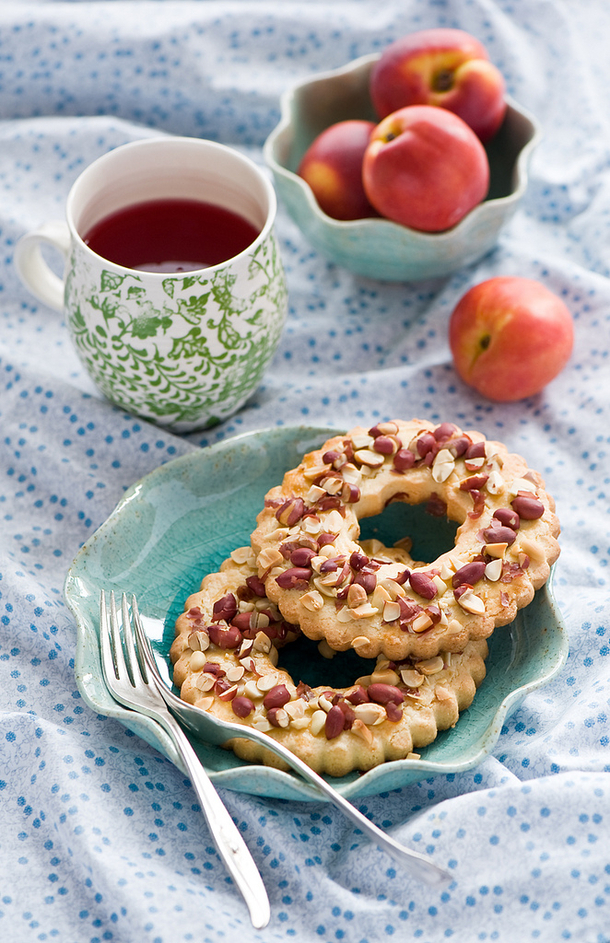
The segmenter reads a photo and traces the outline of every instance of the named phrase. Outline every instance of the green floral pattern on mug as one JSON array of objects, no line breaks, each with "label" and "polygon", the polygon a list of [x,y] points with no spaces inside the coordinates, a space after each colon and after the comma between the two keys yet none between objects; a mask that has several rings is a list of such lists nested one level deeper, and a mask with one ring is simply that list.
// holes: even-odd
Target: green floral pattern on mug
[{"label": "green floral pattern on mug", "polygon": [[287,311],[286,283],[274,235],[270,234],[240,265],[236,259],[230,268],[169,276],[158,280],[158,293],[152,293],[149,280],[145,289],[138,273],[108,268],[97,274],[90,272],[86,257],[74,251],[66,281],[66,307],[69,328],[80,357],[101,392],[110,400],[130,412],[180,431],[209,426],[233,414],[257,387],[279,343]]}]

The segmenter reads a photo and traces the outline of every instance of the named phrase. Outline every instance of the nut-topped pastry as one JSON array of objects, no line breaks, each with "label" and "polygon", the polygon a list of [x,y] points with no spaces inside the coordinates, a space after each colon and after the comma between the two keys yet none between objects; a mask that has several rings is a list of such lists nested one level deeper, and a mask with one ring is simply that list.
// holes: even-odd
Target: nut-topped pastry
[{"label": "nut-topped pastry", "polygon": [[[548,578],[551,565],[559,556],[559,526],[553,499],[546,491],[541,476],[519,455],[508,452],[506,446],[475,431],[463,431],[449,421],[438,424],[417,420],[383,422],[370,429],[356,428],[343,435],[334,436],[285,474],[283,482],[268,492],[251,541],[266,594],[289,622],[296,624],[311,639],[325,639],[333,650],[353,649],[367,659],[382,654],[388,659],[429,658],[443,651],[462,652],[470,640],[485,639],[498,627],[512,622],[518,609],[526,606]],[[424,506],[429,513],[458,523],[455,544],[431,563],[402,566],[397,562],[381,563],[370,558],[359,545],[360,519],[379,514],[393,500]]]},{"label": "nut-topped pastry", "polygon": [[[298,627],[285,623],[276,606],[266,597],[250,547],[237,549],[218,571],[205,577],[200,590],[189,597],[176,625],[176,636],[171,651],[175,681],[184,700],[220,718],[255,728],[276,739],[318,772],[340,777],[355,770],[368,770],[385,761],[407,758],[436,738],[438,731],[454,726],[461,712],[469,706],[485,674],[486,641],[471,641],[460,654],[441,653],[427,660],[418,658],[362,660],[361,674],[347,687],[311,686],[277,665],[281,647],[303,643]],[[227,743],[240,758],[285,768],[283,761],[258,743],[237,737]],[[402,565],[412,562],[406,552],[375,543],[364,547],[380,561]],[[325,647],[326,657],[334,654]]]}]

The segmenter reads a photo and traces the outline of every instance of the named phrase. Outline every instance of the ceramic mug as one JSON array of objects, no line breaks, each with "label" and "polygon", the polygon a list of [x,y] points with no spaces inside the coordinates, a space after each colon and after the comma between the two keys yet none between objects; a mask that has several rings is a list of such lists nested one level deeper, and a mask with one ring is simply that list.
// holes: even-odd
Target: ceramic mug
[{"label": "ceramic mug", "polygon": [[[40,301],[62,312],[79,356],[97,387],[111,402],[132,413],[178,432],[189,432],[215,424],[233,414],[256,389],[279,343],[287,311],[286,281],[273,229],[277,203],[273,185],[255,163],[232,148],[202,139],[169,136],[135,141],[115,148],[89,165],[74,183],[67,198],[66,221],[50,222],[19,239],[15,253],[15,266],[23,283]],[[195,200],[216,204],[245,218],[259,233],[247,248],[230,258],[206,268],[179,272],[143,271],[113,263],[93,251],[82,238],[99,222],[129,206],[159,200]],[[54,246],[66,259],[63,279],[53,272],[42,255],[42,244]]]}]

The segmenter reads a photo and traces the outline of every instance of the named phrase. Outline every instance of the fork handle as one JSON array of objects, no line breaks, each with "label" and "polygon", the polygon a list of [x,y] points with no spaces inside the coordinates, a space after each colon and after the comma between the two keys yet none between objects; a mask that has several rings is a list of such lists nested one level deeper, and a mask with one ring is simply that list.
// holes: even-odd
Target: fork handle
[{"label": "fork handle", "polygon": [[264,746],[282,758],[306,780],[310,782],[322,793],[373,842],[385,851],[416,879],[422,880],[432,886],[440,886],[449,883],[452,879],[448,872],[435,864],[428,858],[420,853],[403,845],[369,819],[320,775],[316,773],[303,761],[288,750],[284,745],[262,733],[247,727],[246,736]]},{"label": "fork handle", "polygon": [[256,928],[264,928],[270,920],[270,906],[264,883],[248,848],[215,787],[209,778],[185,733],[173,716],[168,711],[157,718],[171,735],[197,794],[209,828],[219,854],[240,891],[249,909],[252,924]]},{"label": "fork handle", "polygon": [[423,855],[403,845],[369,819],[322,778],[318,776],[315,780],[309,776],[307,771],[300,769],[301,774],[315,784],[318,789],[325,794],[370,840],[385,851],[416,879],[423,880],[431,886],[439,886],[449,883],[451,879],[448,873],[436,865]]}]

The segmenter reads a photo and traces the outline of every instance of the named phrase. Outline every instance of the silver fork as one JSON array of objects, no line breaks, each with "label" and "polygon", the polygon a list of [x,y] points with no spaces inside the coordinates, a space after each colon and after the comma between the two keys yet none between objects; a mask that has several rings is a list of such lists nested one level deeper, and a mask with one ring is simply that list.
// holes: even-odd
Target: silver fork
[{"label": "silver fork", "polygon": [[452,877],[425,856],[404,846],[377,826],[338,792],[323,778],[279,742],[252,727],[223,720],[184,701],[174,694],[161,676],[148,635],[145,631],[143,623],[159,629],[159,620],[140,615],[135,595],[132,599],[133,618],[140,651],[152,676],[156,680],[158,689],[167,705],[187,728],[204,741],[218,744],[226,742],[232,735],[255,741],[282,758],[288,765],[313,785],[378,846],[383,849],[397,861],[415,878],[433,886],[441,885],[451,881]]},{"label": "silver fork", "polygon": [[130,611],[126,596],[122,600],[122,641],[114,596],[111,592],[109,604],[103,591],[100,600],[100,644],[102,668],[106,684],[114,699],[126,707],[155,719],[170,736],[183,762],[200,802],[211,834],[220,855],[247,904],[253,927],[264,928],[270,920],[270,905],[263,881],[247,846],[201,763],[183,729],[168,709],[154,680],[149,677],[145,660],[138,657],[131,624]]}]

